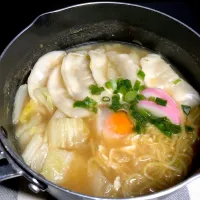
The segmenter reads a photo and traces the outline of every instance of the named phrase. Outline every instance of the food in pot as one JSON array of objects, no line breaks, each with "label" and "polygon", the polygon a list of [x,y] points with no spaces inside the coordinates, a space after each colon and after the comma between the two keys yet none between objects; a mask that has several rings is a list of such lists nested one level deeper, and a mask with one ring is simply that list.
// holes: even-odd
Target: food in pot
[{"label": "food in pot", "polygon": [[194,154],[193,145],[198,138],[198,133],[200,114],[200,98],[197,92],[181,75],[176,73],[172,66],[160,55],[151,52],[143,48],[134,46],[116,43],[98,43],[75,48],[66,51],[54,51],[42,56],[37,62],[33,68],[27,82],[18,89],[14,102],[13,121],[18,148],[26,164],[52,182],[73,191],[94,196],[109,197],[133,197],[161,191],[174,185],[183,180],[189,173]]}]

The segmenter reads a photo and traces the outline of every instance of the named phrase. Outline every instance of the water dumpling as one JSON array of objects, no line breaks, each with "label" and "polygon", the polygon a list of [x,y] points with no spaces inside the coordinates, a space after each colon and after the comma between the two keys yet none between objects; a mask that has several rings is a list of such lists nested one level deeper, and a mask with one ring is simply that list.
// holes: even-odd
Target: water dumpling
[{"label": "water dumpling", "polygon": [[62,60],[66,54],[65,51],[53,51],[44,55],[40,58],[39,59],[34,66],[28,79],[28,89],[31,99],[36,100],[33,94],[34,90],[37,88],[45,87],[47,83],[49,75],[50,75],[53,68],[62,63]]},{"label": "water dumpling", "polygon": [[60,69],[59,68],[55,68],[49,78],[47,86],[49,93],[53,102],[56,107],[66,115],[70,117],[85,117],[90,115],[91,113],[91,112],[83,108],[73,108],[74,100],[73,100],[64,86],[60,71]]},{"label": "water dumpling", "polygon": [[152,54],[150,54],[145,57],[142,58],[140,62],[142,69],[145,73],[145,80],[144,80],[147,87],[152,87],[161,88],[167,91],[173,96],[175,100],[181,104],[187,105],[192,107],[198,105],[200,101],[200,98],[198,93],[194,89],[194,88],[181,78],[176,73],[170,66],[169,64],[164,61],[160,55]]},{"label": "water dumpling", "polygon": [[83,51],[81,51],[77,52],[69,53],[63,60],[63,62],[61,68],[61,72],[63,80],[68,91],[72,98],[76,100],[82,100],[86,97],[90,95],[89,86],[95,83],[91,72],[89,66],[89,58],[87,52]]},{"label": "water dumpling", "polygon": [[142,69],[145,73],[145,75],[146,75],[144,80],[145,84],[149,87],[156,87],[155,83],[154,82],[155,78],[159,77],[161,74],[169,68],[169,66],[159,55],[155,54],[148,54],[148,55],[144,57],[140,60],[140,64],[142,68]]},{"label": "water dumpling", "polygon": [[90,68],[92,72],[94,79],[99,86],[103,86],[108,80],[106,72],[107,72],[108,62],[108,60],[104,49],[95,49],[97,50],[93,50],[89,51],[90,59]]},{"label": "water dumpling", "polygon": [[177,101],[182,103],[180,104],[187,105],[193,107],[197,106],[200,102],[200,97],[196,90],[184,80],[182,79],[177,79],[180,80],[179,83],[175,84],[171,87],[171,91],[173,95],[173,96],[176,100]]},{"label": "water dumpling", "polygon": [[113,51],[109,51],[108,53],[107,51],[107,55],[109,59],[115,66],[117,70],[121,76],[123,78],[128,79],[134,84],[137,78],[137,73],[139,70],[139,66],[133,62],[132,58],[127,54],[119,54]]}]

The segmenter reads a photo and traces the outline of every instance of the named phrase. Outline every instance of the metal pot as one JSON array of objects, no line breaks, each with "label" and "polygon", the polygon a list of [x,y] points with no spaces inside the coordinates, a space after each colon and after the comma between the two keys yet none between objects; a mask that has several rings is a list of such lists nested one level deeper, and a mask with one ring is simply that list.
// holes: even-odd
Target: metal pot
[{"label": "metal pot", "polygon": [[[36,193],[40,191],[46,191],[58,199],[100,199],[98,198],[80,194],[60,187],[50,182],[40,175],[31,170],[23,161],[16,149],[13,128],[11,120],[14,97],[19,86],[26,81],[31,69],[38,58],[49,51],[63,49],[76,45],[88,42],[97,41],[120,41],[132,43],[138,41],[144,46],[160,53],[170,60],[185,77],[190,84],[198,91],[200,91],[200,35],[183,23],[161,12],[140,6],[123,3],[107,2],[100,2],[96,3],[90,3],[78,5],[47,13],[41,15],[34,20],[35,21],[13,39],[0,56],[0,91],[0,123],[2,127],[0,131],[0,179],[1,181],[19,176],[24,176],[30,181],[29,188]],[[200,177],[200,175],[197,170],[200,166],[200,164],[194,160],[192,169],[187,179],[175,186],[163,191],[153,194],[141,197],[131,198],[129,199],[162,199],[192,181]]]}]

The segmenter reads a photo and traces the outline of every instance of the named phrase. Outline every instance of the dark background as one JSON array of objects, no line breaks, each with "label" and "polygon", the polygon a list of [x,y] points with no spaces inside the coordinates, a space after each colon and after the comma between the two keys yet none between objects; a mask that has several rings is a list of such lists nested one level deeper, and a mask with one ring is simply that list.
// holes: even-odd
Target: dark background
[{"label": "dark background", "polygon": [[[79,3],[88,2],[90,1],[74,1],[71,4],[68,0],[62,1],[56,0],[52,1],[48,0],[49,1],[27,1],[29,0],[23,1],[18,0],[14,1],[2,0],[0,7],[0,52],[2,52],[9,42],[22,30],[27,26],[39,15],[46,12],[66,7],[67,6]],[[172,16],[180,20],[188,25],[198,32],[200,33],[200,18],[198,4],[193,1],[133,1],[125,1],[123,2],[133,3],[153,8],[159,10]],[[174,31],[172,30],[165,30],[168,31]]]}]

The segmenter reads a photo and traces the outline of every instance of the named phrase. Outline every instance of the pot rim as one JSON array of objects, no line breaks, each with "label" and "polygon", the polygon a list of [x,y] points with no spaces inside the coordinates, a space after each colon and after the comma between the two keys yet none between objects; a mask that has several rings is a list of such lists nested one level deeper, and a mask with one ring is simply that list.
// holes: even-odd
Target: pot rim
[{"label": "pot rim", "polygon": [[[167,14],[157,10],[148,7],[135,4],[120,2],[114,2],[107,1],[103,2],[99,1],[100,2],[89,2],[85,3],[77,4],[59,9],[43,13],[37,17],[25,28],[16,36],[11,41],[5,48],[1,54],[0,57],[0,62],[6,52],[12,44],[15,41],[26,31],[36,23],[38,19],[40,19],[42,16],[51,14],[71,9],[78,7],[84,7],[90,5],[99,5],[103,4],[114,5],[123,5],[133,7],[137,7],[151,11],[159,14],[169,18],[175,21],[191,31],[192,32],[198,37],[200,38],[200,34],[190,27],[184,23],[177,19]],[[114,198],[104,198],[92,196],[87,195],[72,191],[65,188],[59,186],[50,181],[49,181],[40,175],[35,172],[27,165],[20,159],[18,159],[18,156],[16,152],[14,152],[8,143],[5,138],[2,142],[5,148],[14,161],[26,172],[30,173],[33,177],[38,179],[40,181],[46,183],[46,184],[63,191],[69,193],[78,197],[85,198],[93,200],[111,200]],[[123,198],[116,198],[119,200],[148,200],[164,196],[177,190],[198,178],[200,178],[200,174],[198,173],[167,189],[151,194],[137,197]]]}]

